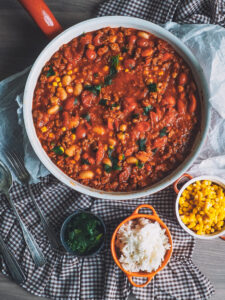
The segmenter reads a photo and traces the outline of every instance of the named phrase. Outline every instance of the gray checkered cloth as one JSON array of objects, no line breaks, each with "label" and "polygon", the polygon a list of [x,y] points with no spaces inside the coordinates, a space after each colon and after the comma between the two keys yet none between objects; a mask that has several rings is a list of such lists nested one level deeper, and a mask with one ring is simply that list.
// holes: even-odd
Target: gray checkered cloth
[{"label": "gray checkered cloth", "polygon": [[[71,190],[50,175],[42,179],[38,184],[31,186],[38,203],[57,233],[64,219],[75,210],[88,208],[94,213],[102,217],[107,227],[107,238],[104,249],[95,257],[83,259],[77,258],[60,251],[52,250],[40,223],[38,216],[25,188],[15,182],[11,192],[12,199],[15,203],[22,218],[37,240],[47,259],[46,265],[39,268],[35,267],[29,252],[24,242],[20,228],[14,216],[8,206],[5,197],[0,195],[0,232],[3,236],[5,241],[20,263],[26,275],[26,282],[20,286],[35,295],[57,299],[107,300],[126,299],[131,292],[140,300],[150,299],[161,300],[199,300],[207,299],[214,293],[214,288],[208,280],[193,263],[191,258],[194,247],[194,239],[183,231],[176,221],[174,210],[175,193],[170,187],[154,195],[135,200],[115,201],[95,199]],[[113,261],[110,251],[110,238],[117,225],[125,218],[130,215],[137,206],[144,203],[152,204],[159,215],[169,228],[173,237],[174,249],[172,257],[165,269],[155,276],[149,285],[143,288],[132,287],[123,273]],[[169,0],[165,1],[153,0],[109,0],[100,7],[99,15],[129,15],[139,17],[157,23],[163,23],[170,20],[189,23],[216,23],[225,26],[225,14],[224,1],[194,0],[175,1]],[[3,274],[8,275],[4,261],[0,259],[0,269]],[[141,283],[142,279],[136,279],[136,283]]]}]

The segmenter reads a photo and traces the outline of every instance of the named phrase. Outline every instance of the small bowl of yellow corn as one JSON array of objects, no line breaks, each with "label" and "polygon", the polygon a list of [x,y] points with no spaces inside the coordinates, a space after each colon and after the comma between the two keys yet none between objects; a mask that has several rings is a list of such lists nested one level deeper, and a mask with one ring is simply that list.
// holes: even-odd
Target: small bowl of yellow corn
[{"label": "small bowl of yellow corn", "polygon": [[[201,176],[193,178],[188,174],[183,174],[174,184],[174,189],[177,194],[176,205],[176,214],[178,221],[184,230],[196,238],[205,239],[213,239],[218,237],[225,238],[221,236],[225,235],[225,180],[215,176]],[[180,190],[178,189],[177,184],[185,177],[189,178],[189,181],[184,184]]]}]

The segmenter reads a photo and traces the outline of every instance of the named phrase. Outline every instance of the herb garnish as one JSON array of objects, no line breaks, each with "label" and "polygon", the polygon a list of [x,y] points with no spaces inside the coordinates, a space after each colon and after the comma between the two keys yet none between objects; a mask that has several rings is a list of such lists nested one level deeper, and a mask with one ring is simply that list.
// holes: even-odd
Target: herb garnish
[{"label": "herb garnish", "polygon": [[112,154],[112,152],[115,150],[111,148],[109,148],[108,151],[108,156],[111,160]]},{"label": "herb garnish", "polygon": [[111,104],[111,108],[109,109],[113,110],[113,108],[118,107],[120,105],[117,101],[116,103]]},{"label": "herb garnish", "polygon": [[156,83],[151,83],[147,86],[149,90],[149,92],[157,92],[157,87]]},{"label": "herb garnish", "polygon": [[108,76],[105,78],[104,82],[105,86],[107,86],[111,84],[112,83],[112,79],[114,78],[117,73],[117,69],[119,62],[119,55],[115,55],[117,56],[112,56],[110,62],[110,68]]},{"label": "herb garnish", "polygon": [[157,152],[158,148],[155,148],[151,151],[155,154]]},{"label": "herb garnish", "polygon": [[78,103],[78,99],[76,97],[74,100],[74,105],[77,105]]},{"label": "herb garnish", "polygon": [[99,105],[106,106],[107,104],[107,100],[105,99],[100,99],[99,104]]},{"label": "herb garnish", "polygon": [[144,164],[145,163],[140,163],[142,162],[138,161],[137,166],[139,169],[143,168]]},{"label": "herb garnish", "polygon": [[46,76],[47,78],[51,76],[54,76],[55,75],[55,71],[54,71],[52,66],[50,66],[48,71],[47,72]]},{"label": "herb garnish", "polygon": [[125,47],[121,47],[123,48],[121,49],[122,53],[127,53],[128,51],[129,50]]},{"label": "herb garnish", "polygon": [[162,137],[168,135],[167,128],[168,127],[164,127],[164,128],[160,130],[159,136]]},{"label": "herb garnish", "polygon": [[112,171],[112,167],[108,165],[105,164],[104,166],[104,170],[108,173],[110,173]]},{"label": "herb garnish", "polygon": [[97,78],[98,77],[98,73],[97,72],[93,74],[94,78]]},{"label": "herb garnish", "polygon": [[86,113],[81,116],[88,121],[89,123],[91,119],[89,113]]},{"label": "herb garnish", "polygon": [[82,158],[81,160],[81,164],[86,165],[90,165],[90,162],[86,159]]},{"label": "herb garnish", "polygon": [[144,115],[148,115],[148,114],[153,108],[153,106],[151,105],[147,105],[149,106],[146,106],[143,108],[144,112],[143,113]]},{"label": "herb garnish", "polygon": [[103,235],[104,230],[100,222],[96,217],[86,213],[78,213],[71,219],[66,230],[65,235],[66,241],[71,250],[79,254],[86,254],[90,253],[98,247],[102,241]]},{"label": "herb garnish", "polygon": [[101,89],[101,85],[87,85],[83,87],[85,88],[84,89],[92,92],[93,94],[98,95],[100,94]]},{"label": "herb garnish", "polygon": [[132,119],[138,119],[139,118],[139,114],[137,113],[133,113],[132,115]]},{"label": "herb garnish", "polygon": [[146,149],[146,140],[144,137],[143,139],[139,139],[137,142],[137,143],[139,147],[139,151],[145,151]]},{"label": "herb garnish", "polygon": [[63,147],[61,146],[55,146],[52,150],[54,153],[55,151],[55,154],[59,155],[63,155],[64,151]]},{"label": "herb garnish", "polygon": [[118,165],[118,159],[114,157],[111,156],[112,152],[109,153],[109,149],[108,151],[108,155],[112,163],[112,166],[106,165],[105,163],[104,168],[107,173],[109,173],[113,170],[121,170],[122,168],[122,167]]}]

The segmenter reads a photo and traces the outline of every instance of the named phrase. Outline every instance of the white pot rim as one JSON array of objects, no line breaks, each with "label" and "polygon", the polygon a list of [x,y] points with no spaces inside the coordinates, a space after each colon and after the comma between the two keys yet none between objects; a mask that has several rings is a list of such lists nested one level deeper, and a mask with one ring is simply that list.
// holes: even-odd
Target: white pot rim
[{"label": "white pot rim", "polygon": [[[187,170],[196,158],[205,140],[209,124],[210,117],[208,100],[209,96],[208,86],[204,76],[203,71],[197,60],[189,49],[184,45],[182,41],[163,28],[148,21],[132,17],[118,16],[109,16],[91,19],[77,24],[67,29],[52,40],[44,49],[40,54],[33,65],[26,82],[23,100],[23,112],[26,131],[31,144],[37,156],[49,171],[57,178],[71,188],[90,196],[106,199],[121,200],[143,197],[163,189],[171,184]],[[85,32],[93,31],[107,26],[116,27],[129,27],[138,29],[148,31],[170,43],[183,58],[184,58],[191,68],[198,86],[199,93],[201,100],[201,104],[202,112],[200,129],[190,153],[182,164],[168,176],[151,186],[138,191],[126,192],[108,192],[97,190],[81,184],[64,174],[50,159],[42,147],[37,137],[32,116],[32,110],[33,94],[37,80],[42,69],[45,64],[58,49],[62,45],[68,42],[77,36]]]},{"label": "white pot rim", "polygon": [[194,232],[187,227],[182,221],[180,217],[179,210],[179,200],[181,195],[186,188],[191,184],[197,181],[204,180],[209,180],[221,186],[225,189],[225,180],[219,177],[210,175],[201,175],[203,176],[193,177],[195,178],[189,180],[183,185],[178,194],[176,200],[175,206],[176,216],[179,223],[184,230],[191,235],[196,238],[200,239],[209,240],[217,238],[221,236],[225,235],[225,224],[224,227],[220,232],[209,234],[203,235],[199,235]]}]

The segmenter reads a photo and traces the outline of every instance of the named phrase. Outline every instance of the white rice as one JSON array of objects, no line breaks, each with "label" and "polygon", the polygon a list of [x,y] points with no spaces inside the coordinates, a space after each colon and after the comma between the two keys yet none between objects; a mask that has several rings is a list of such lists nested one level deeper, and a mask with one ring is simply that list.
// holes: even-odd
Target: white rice
[{"label": "white rice", "polygon": [[158,222],[152,222],[146,218],[141,218],[129,221],[123,225],[122,225],[117,234],[116,246],[119,250],[121,255],[119,260],[124,269],[131,272],[137,272],[141,271],[150,272],[157,270],[161,265],[164,259],[166,252],[170,247],[169,240],[165,232],[165,229],[162,229]]}]

